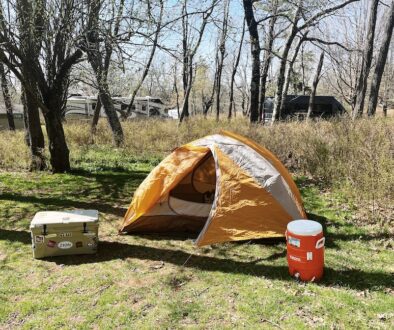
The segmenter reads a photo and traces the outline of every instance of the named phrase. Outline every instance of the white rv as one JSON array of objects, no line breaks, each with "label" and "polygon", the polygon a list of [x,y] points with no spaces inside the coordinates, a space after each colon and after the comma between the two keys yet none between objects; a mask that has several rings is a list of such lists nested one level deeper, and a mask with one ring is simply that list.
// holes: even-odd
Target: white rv
[{"label": "white rv", "polygon": [[[147,96],[145,97],[136,97],[134,101],[131,115],[127,118],[146,117],[156,117],[169,118],[167,112],[166,108],[160,98]],[[79,119],[84,118],[88,119],[94,115],[95,108],[97,104],[97,97],[93,96],[70,96],[67,100],[65,115],[65,119]],[[123,97],[113,97],[115,108],[118,112],[118,116],[121,116],[121,111],[126,111],[131,100],[131,98]],[[106,117],[103,107],[100,111],[100,117]]]}]

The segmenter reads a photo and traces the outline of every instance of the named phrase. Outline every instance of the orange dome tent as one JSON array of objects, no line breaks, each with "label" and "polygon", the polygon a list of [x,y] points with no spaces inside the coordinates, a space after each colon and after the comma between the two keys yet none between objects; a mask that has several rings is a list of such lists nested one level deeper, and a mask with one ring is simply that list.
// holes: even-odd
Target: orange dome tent
[{"label": "orange dome tent", "polygon": [[198,246],[212,244],[220,242],[284,236],[287,224],[292,220],[306,218],[300,194],[289,173],[284,166],[271,152],[247,138],[226,131],[202,138],[177,148],[152,171],[136,191],[132,202],[126,214],[120,231],[134,233],[191,231],[199,233],[196,242]]}]

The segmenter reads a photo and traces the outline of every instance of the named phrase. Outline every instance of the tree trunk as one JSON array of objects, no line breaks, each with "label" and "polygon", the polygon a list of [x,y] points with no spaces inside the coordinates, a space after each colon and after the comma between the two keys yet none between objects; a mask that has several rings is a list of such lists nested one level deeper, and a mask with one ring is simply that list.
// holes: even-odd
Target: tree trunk
[{"label": "tree trunk", "polygon": [[217,70],[216,94],[216,120],[219,121],[220,111],[220,103],[221,85],[223,66],[224,61],[226,52],[226,47],[227,29],[228,25],[229,5],[229,0],[225,0],[224,5],[223,21],[221,34],[219,48],[219,55],[220,53]]},{"label": "tree trunk", "polygon": [[371,4],[370,10],[370,14],[368,26],[368,33],[363,55],[363,63],[358,82],[356,94],[356,99],[355,106],[353,112],[353,119],[360,117],[363,113],[365,97],[367,86],[367,81],[371,66],[373,54],[373,50],[375,33],[376,19],[379,0],[370,0]]},{"label": "tree trunk", "polygon": [[0,64],[0,68],[1,84],[3,95],[7,116],[9,130],[13,131],[15,130],[15,126],[13,114],[13,110],[11,98],[9,91],[8,84],[8,82],[3,64],[1,62]]},{"label": "tree trunk", "polygon": [[152,47],[147,64],[145,66],[143,73],[139,82],[134,90],[132,94],[131,100],[127,108],[125,118],[129,117],[131,113],[135,98],[145,79],[149,72],[151,64],[153,60],[156,50],[158,44],[158,40],[161,29],[162,20],[163,14],[163,1],[160,1],[160,14],[158,22],[157,22],[155,34]]},{"label": "tree trunk", "polygon": [[97,100],[96,105],[94,110],[94,114],[92,119],[91,128],[91,138],[93,144],[94,136],[96,134],[98,121],[99,121],[101,109],[101,104],[100,95],[97,95]]},{"label": "tree trunk", "polygon": [[[211,93],[206,97],[204,94],[202,99],[203,103],[203,115],[206,119],[209,109],[212,107],[215,94],[216,88],[218,82],[219,66],[219,59],[218,52],[219,52],[217,49],[216,53],[215,66],[215,72],[214,76],[212,89]],[[219,119],[218,112],[216,120],[218,120]]]},{"label": "tree trunk", "polygon": [[[268,33],[266,37],[264,48],[264,61],[262,70],[261,75],[260,91],[259,114],[259,118],[264,125],[265,121],[265,110],[264,106],[266,90],[266,86],[268,75],[269,70],[272,58],[272,51],[274,39],[274,32],[275,24],[278,16],[274,16],[270,18],[269,23]],[[274,5],[273,14],[277,13],[278,4],[276,0]]]},{"label": "tree trunk", "polygon": [[224,56],[224,51],[220,51],[220,57],[217,70],[216,82],[215,87],[216,85],[216,121],[219,121],[220,111],[220,103],[221,83],[221,79],[223,66]]},{"label": "tree trunk", "polygon": [[235,78],[240,60],[241,53],[242,49],[244,36],[245,32],[245,19],[243,22],[243,27],[240,42],[236,59],[233,68],[231,76],[230,91],[229,100],[228,119],[232,119],[232,111],[234,108],[234,115],[235,115],[234,94],[234,88]]},{"label": "tree trunk", "polygon": [[311,94],[310,96],[308,110],[306,118],[308,120],[310,117],[312,113],[315,102],[315,98],[317,86],[319,82],[320,78],[321,70],[323,65],[324,57],[324,52],[322,52],[319,60],[315,75],[313,82]]},{"label": "tree trunk", "polygon": [[301,46],[305,40],[305,38],[308,33],[308,30],[300,39],[294,50],[293,56],[292,57],[288,64],[287,71],[286,70],[285,80],[280,107],[280,112],[282,113],[284,112],[285,100],[288,93],[288,91],[290,83],[290,79],[293,72],[293,67],[298,55]]},{"label": "tree trunk", "polygon": [[173,88],[176,94],[176,102],[177,112],[178,118],[180,118],[180,114],[179,97],[179,93],[177,83],[176,69],[175,67],[174,74],[174,83]]},{"label": "tree trunk", "polygon": [[31,155],[30,171],[41,171],[46,169],[46,165],[44,152],[45,144],[44,136],[42,131],[40,119],[39,109],[35,100],[29,93],[22,93],[24,101],[24,112],[26,117],[25,122],[27,125],[27,130],[28,144],[30,149]]},{"label": "tree trunk", "polygon": [[382,109],[384,117],[387,117],[387,104],[386,101],[383,105],[383,109]]},{"label": "tree trunk", "polygon": [[290,49],[298,31],[297,23],[298,23],[300,17],[302,0],[299,0],[296,11],[295,10],[294,20],[290,31],[285,44],[284,49],[281,55],[279,71],[277,79],[277,91],[275,96],[274,107],[272,117],[272,123],[278,120],[282,117],[281,106],[282,104],[283,90],[285,82],[285,75],[287,60]]},{"label": "tree trunk", "polygon": [[243,4],[245,16],[245,19],[247,23],[250,37],[251,52],[252,60],[252,70],[250,86],[250,103],[249,107],[250,117],[250,122],[257,122],[259,119],[259,103],[260,81],[260,53],[261,51],[259,41],[259,35],[257,27],[257,23],[254,16],[253,7],[253,0],[243,0]]},{"label": "tree trunk", "polygon": [[381,81],[383,75],[392,36],[393,32],[394,22],[394,1],[392,1],[390,8],[387,13],[387,18],[384,24],[384,32],[382,44],[379,52],[376,65],[372,79],[368,106],[368,115],[373,116],[376,111],[377,103]]},{"label": "tree trunk", "polygon": [[188,86],[189,76],[188,78],[189,67],[192,63],[189,63],[190,58],[188,52],[189,52],[188,45],[188,35],[189,31],[188,24],[187,5],[187,1],[184,1],[182,7],[182,56],[183,54],[182,60],[183,64],[182,69],[182,78],[184,97],[181,110],[181,114],[179,119],[181,123],[185,117],[189,117],[189,96],[186,97]]},{"label": "tree trunk", "polygon": [[189,117],[189,99],[192,86],[193,72],[192,63],[193,62],[189,61],[189,71],[188,76],[187,87],[185,91],[184,99],[183,101],[181,114],[180,118],[180,122],[183,122],[184,119]]},{"label": "tree trunk", "polygon": [[23,87],[21,89],[21,102],[23,106],[23,120],[25,132],[25,136],[24,137],[26,145],[30,148],[30,137],[28,123],[28,115],[27,111],[28,111],[26,103],[26,99]]},{"label": "tree trunk", "polygon": [[111,129],[113,133],[113,137],[115,146],[117,147],[121,146],[124,140],[123,130],[118,117],[111,97],[109,92],[109,88],[106,84],[102,84],[99,87],[99,93],[101,102],[103,106]]},{"label": "tree trunk", "polygon": [[53,110],[48,112],[44,113],[47,131],[49,150],[51,156],[50,161],[52,168],[52,173],[62,173],[70,171],[69,152],[66,141],[63,128],[60,111]]}]

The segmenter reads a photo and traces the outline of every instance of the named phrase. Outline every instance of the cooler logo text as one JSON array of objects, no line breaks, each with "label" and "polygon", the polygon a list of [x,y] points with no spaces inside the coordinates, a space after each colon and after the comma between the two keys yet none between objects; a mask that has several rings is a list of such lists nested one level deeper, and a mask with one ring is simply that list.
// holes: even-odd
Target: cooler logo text
[{"label": "cooler logo text", "polygon": [[58,243],[58,248],[63,249],[70,249],[73,245],[73,243],[69,241],[63,241]]}]

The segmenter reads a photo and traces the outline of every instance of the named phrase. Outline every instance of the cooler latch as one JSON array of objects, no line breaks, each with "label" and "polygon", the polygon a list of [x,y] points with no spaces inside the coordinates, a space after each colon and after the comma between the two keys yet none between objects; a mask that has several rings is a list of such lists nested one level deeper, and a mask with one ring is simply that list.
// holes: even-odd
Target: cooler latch
[{"label": "cooler latch", "polygon": [[87,225],[84,221],[83,226],[83,233],[87,233]]},{"label": "cooler latch", "polygon": [[47,226],[45,223],[43,226],[43,231],[42,233],[45,237],[47,234]]}]

